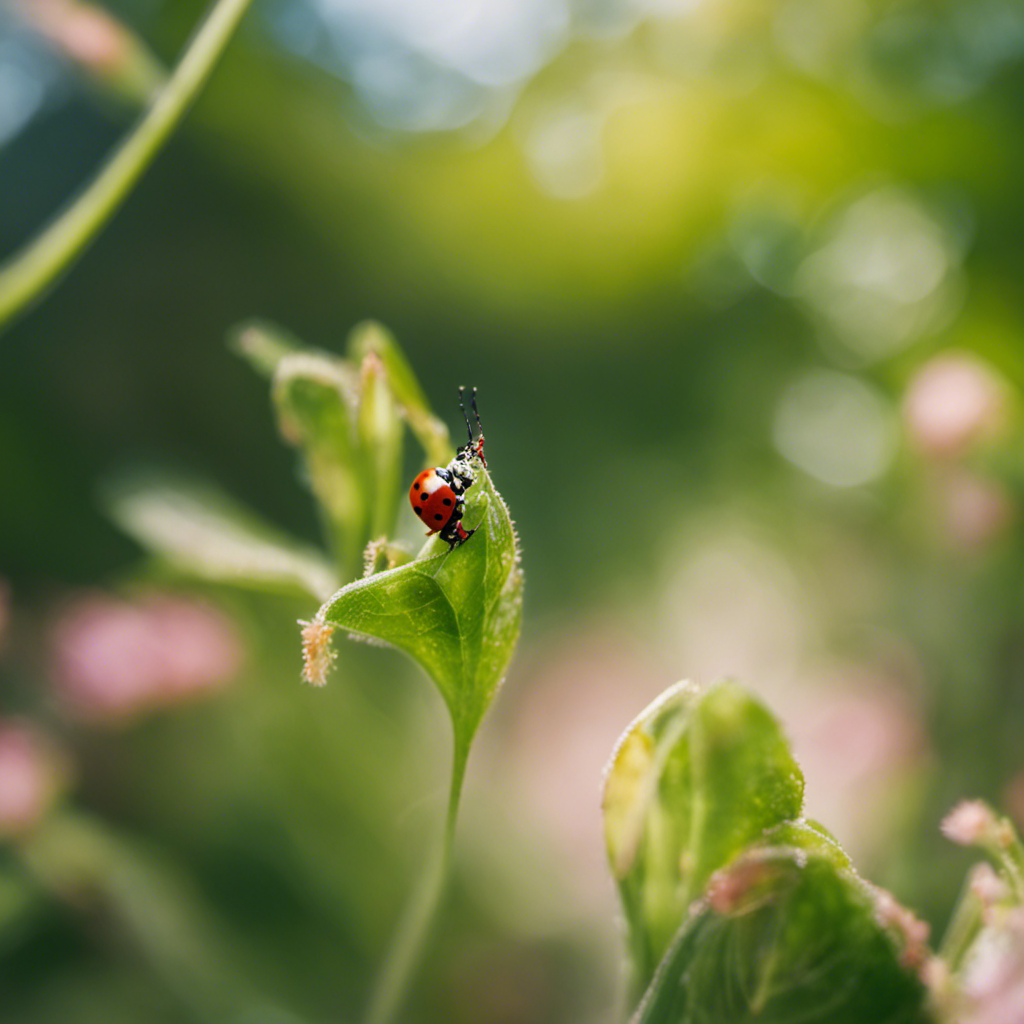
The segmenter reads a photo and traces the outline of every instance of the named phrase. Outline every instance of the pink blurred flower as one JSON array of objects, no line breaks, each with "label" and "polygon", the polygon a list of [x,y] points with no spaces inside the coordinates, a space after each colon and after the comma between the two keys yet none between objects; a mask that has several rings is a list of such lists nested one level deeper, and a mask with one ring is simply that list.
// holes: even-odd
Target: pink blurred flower
[{"label": "pink blurred flower", "polygon": [[947,540],[958,549],[970,551],[982,548],[1006,528],[1014,518],[1015,508],[1005,490],[997,483],[983,478],[965,469],[951,467],[949,472],[939,474],[935,497],[942,530]]},{"label": "pink blurred flower", "polygon": [[818,667],[813,682],[794,686],[791,692],[779,696],[771,706],[785,724],[806,779],[806,813],[823,822],[857,862],[875,856],[885,846],[914,782],[929,760],[929,747],[921,712],[903,674],[890,667],[835,663]]},{"label": "pink blurred flower", "polygon": [[1007,912],[998,926],[985,928],[975,942],[966,965],[962,985],[962,992],[966,1005],[958,1019],[964,1024],[1024,1024],[1024,908],[1016,908]]},{"label": "pink blurred flower", "polygon": [[500,755],[500,774],[516,788],[511,802],[538,832],[548,837],[560,848],[572,874],[560,883],[569,887],[577,905],[606,913],[615,903],[607,865],[600,807],[603,772],[618,738],[635,715],[665,687],[665,672],[642,643],[614,622],[597,618],[577,623],[562,641],[537,654],[529,686],[520,687],[509,707],[511,718],[506,747]]},{"label": "pink blurred flower", "polygon": [[124,27],[114,18],[100,7],[75,0],[14,0],[14,8],[70,58],[100,72],[115,69],[125,61],[131,46],[131,37]]},{"label": "pink blurred flower", "polygon": [[932,359],[919,370],[908,386],[903,405],[904,418],[911,439],[920,450],[933,457],[956,457],[978,441],[996,434],[1006,421],[1008,392],[1003,382],[988,364],[970,354],[951,352]]},{"label": "pink blurred flower", "polygon": [[54,745],[35,729],[22,721],[11,719],[0,719],[0,837],[25,832],[37,823],[51,806],[59,791],[64,773]]},{"label": "pink blurred flower", "polygon": [[993,841],[997,831],[998,823],[994,811],[980,799],[960,802],[941,822],[941,831],[949,840],[962,845],[972,845]]},{"label": "pink blurred flower", "polygon": [[980,903],[986,916],[986,920],[991,921],[993,910],[1008,899],[1010,895],[1010,890],[1006,883],[996,872],[988,862],[980,862],[973,867],[968,876],[968,882],[971,893]]},{"label": "pink blurred flower", "polygon": [[242,657],[241,644],[233,627],[222,614],[200,603],[175,596],[151,594],[131,603],[102,594],[88,594],[71,603],[57,623],[53,633],[53,674],[58,693],[65,704],[80,717],[95,720],[119,720],[220,689],[237,673]]}]

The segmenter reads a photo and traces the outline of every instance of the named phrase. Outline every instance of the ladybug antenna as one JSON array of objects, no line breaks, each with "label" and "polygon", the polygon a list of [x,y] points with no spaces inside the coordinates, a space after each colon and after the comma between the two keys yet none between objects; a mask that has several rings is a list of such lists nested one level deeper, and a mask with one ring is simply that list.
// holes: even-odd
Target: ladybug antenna
[{"label": "ladybug antenna", "polygon": [[[459,405],[466,424],[468,437],[468,442],[471,446],[474,440],[472,428],[464,403],[464,398],[465,386],[459,386]],[[472,401],[474,412],[476,411],[475,400],[475,387],[473,390]],[[477,414],[477,419],[479,423],[479,417]]]},{"label": "ladybug antenna", "polygon": [[464,398],[465,386],[459,386],[459,404],[467,426],[468,442],[464,447],[472,450],[475,455],[479,457],[485,468],[487,464],[484,455],[484,437],[482,425],[476,402],[476,394],[477,390],[474,386],[471,392],[470,403],[476,422],[478,437],[474,438],[473,429],[464,405]]}]

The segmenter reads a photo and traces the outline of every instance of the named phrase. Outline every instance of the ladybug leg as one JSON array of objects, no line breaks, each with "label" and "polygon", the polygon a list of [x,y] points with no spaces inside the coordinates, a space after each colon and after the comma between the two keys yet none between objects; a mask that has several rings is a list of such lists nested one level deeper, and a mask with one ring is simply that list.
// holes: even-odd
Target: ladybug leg
[{"label": "ladybug leg", "polygon": [[446,530],[441,536],[449,545],[449,552],[460,546],[464,543],[476,532],[476,528],[469,531],[463,530],[461,520]]},{"label": "ladybug leg", "polygon": [[440,537],[449,544],[449,553],[470,538],[477,529],[466,531],[461,524],[465,506],[465,500],[460,496],[457,501],[450,520],[440,532]]}]

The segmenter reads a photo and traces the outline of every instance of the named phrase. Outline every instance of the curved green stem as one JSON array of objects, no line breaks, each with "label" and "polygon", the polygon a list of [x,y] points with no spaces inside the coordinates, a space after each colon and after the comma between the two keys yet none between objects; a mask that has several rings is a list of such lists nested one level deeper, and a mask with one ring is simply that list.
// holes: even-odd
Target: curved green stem
[{"label": "curved green stem", "polygon": [[87,188],[44,230],[0,270],[0,328],[44,290],[81,252],[115,211],[152,160],[200,90],[252,0],[218,0],[194,36],[173,74],[148,111]]},{"label": "curved green stem", "polygon": [[441,903],[450,869],[453,841],[468,752],[457,743],[453,762],[448,805],[444,831],[433,859],[427,864],[418,888],[404,911],[384,965],[378,977],[363,1024],[389,1024],[401,1007],[420,961],[431,924]]}]

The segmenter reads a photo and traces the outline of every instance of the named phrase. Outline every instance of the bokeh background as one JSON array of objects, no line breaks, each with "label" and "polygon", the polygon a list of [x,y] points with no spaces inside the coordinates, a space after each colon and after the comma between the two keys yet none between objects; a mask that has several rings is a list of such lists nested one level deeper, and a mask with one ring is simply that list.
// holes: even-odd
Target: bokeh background
[{"label": "bokeh background", "polygon": [[[295,536],[317,543],[317,514],[269,409],[267,385],[224,344],[233,325],[257,315],[336,352],[353,324],[372,316],[394,330],[438,411],[457,431],[456,385],[477,384],[494,479],[518,521],[528,597],[520,652],[471,760],[453,888],[407,1022],[610,1022],[618,1019],[622,954],[613,888],[604,867],[599,812],[601,771],[617,736],[652,697],[678,679],[740,678],[781,716],[807,775],[809,811],[834,831],[868,878],[890,888],[941,932],[969,859],[938,835],[939,818],[959,798],[982,795],[1024,819],[1024,464],[1019,406],[1024,377],[1024,8],[1014,0],[259,0],[185,125],[94,245],[62,282],[0,337],[0,829],[0,1017],[14,1024],[225,1021],[264,1024],[353,1020],[444,809],[449,727],[430,683],[397,653],[345,643],[325,691],[302,686],[297,626],[315,602],[199,584],[154,566],[103,511],[108,481],[140,467],[205,480]],[[0,252],[13,253],[82,185],[135,120],[139,96],[104,72],[104,18],[57,30],[62,1],[0,5]],[[193,0],[110,0],[103,9],[143,40],[154,60],[172,65],[204,7]]]}]

